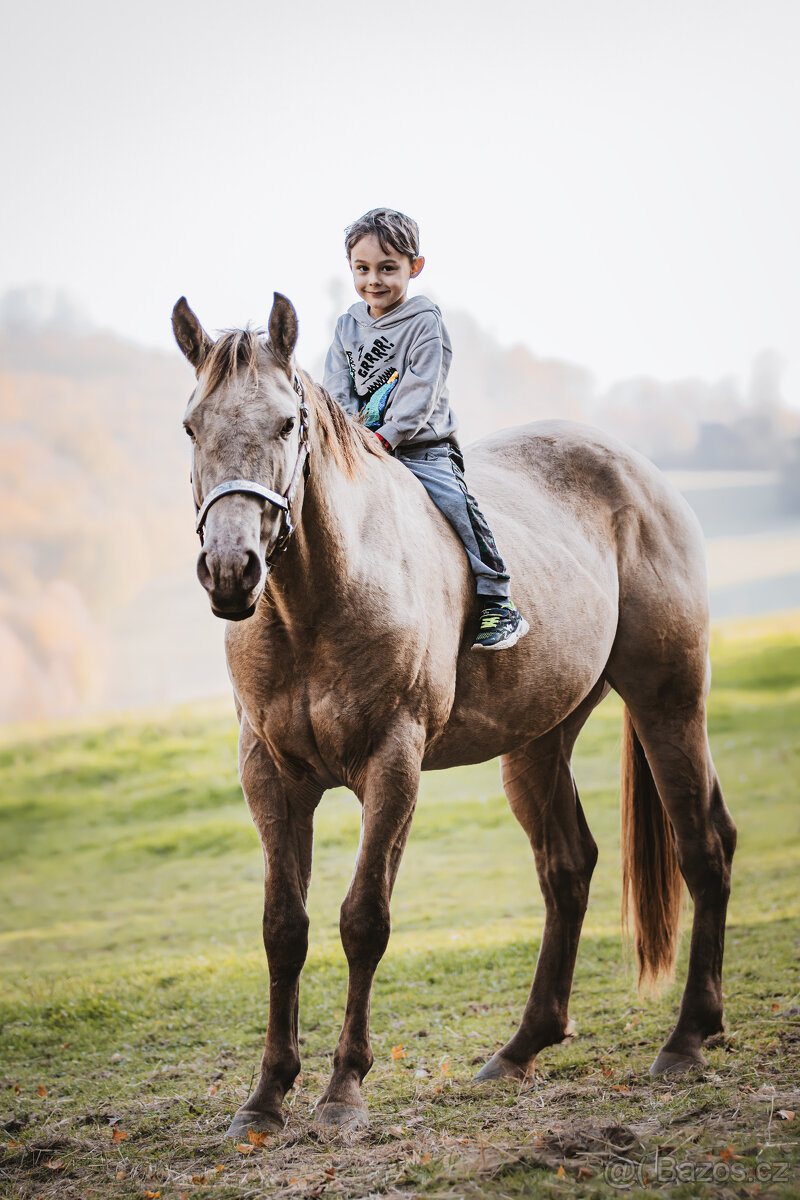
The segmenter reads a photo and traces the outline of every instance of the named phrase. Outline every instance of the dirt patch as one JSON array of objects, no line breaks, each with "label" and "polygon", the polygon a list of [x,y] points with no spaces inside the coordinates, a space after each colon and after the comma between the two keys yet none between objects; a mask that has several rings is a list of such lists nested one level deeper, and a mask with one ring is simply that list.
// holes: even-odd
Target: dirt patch
[{"label": "dirt patch", "polygon": [[454,1081],[389,1117],[376,1113],[369,1131],[349,1136],[321,1135],[313,1128],[311,1099],[299,1088],[285,1131],[260,1140],[229,1143],[206,1117],[179,1112],[175,1098],[156,1099],[127,1114],[93,1113],[57,1120],[21,1145],[8,1133],[0,1177],[1,1195],[15,1198],[160,1196],[165,1200],[268,1196],[282,1198],[365,1197],[452,1197],[540,1195],[543,1184],[556,1184],[568,1195],[612,1195],[636,1185],[667,1189],[680,1182],[709,1184],[711,1193],[767,1196],[791,1196],[797,1184],[796,1115],[800,1110],[800,1090],[726,1084],[722,1092],[711,1076],[678,1085],[578,1084],[554,1087],[535,1082],[520,1091],[504,1085],[501,1094]]}]

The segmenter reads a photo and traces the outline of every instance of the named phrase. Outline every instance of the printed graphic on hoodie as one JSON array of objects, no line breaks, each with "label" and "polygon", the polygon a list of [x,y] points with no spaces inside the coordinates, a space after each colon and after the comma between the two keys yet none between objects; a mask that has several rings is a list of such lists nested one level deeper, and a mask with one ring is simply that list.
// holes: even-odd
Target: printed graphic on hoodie
[{"label": "printed graphic on hoodie", "polygon": [[394,369],[386,382],[376,388],[362,406],[360,402],[359,410],[366,428],[375,429],[380,428],[384,422],[384,414],[389,396],[399,379],[398,372]]},{"label": "printed graphic on hoodie", "polygon": [[363,343],[354,353],[345,351],[351,377],[355,386],[358,399],[359,412],[366,427],[372,429],[379,429],[384,422],[384,415],[389,397],[399,379],[398,371],[389,365],[372,377],[368,378],[378,366],[390,356],[395,344],[382,335],[372,343],[369,350],[365,351]]}]

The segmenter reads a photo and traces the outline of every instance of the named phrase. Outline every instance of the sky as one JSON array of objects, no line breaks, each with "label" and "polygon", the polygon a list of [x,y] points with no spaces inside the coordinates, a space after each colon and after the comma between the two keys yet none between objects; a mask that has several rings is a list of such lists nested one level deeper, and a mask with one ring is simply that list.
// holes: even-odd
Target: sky
[{"label": "sky", "polygon": [[746,378],[755,354],[770,347],[785,358],[784,397],[800,408],[800,170],[796,161],[800,112],[800,5],[794,0],[405,0],[398,4],[318,0],[142,0],[126,7],[97,0],[2,2],[0,153],[5,183],[0,192],[0,290],[35,284],[68,291],[96,323],[142,343],[171,348],[170,309],[183,293],[209,330],[266,321],[274,289],[289,295],[299,311],[301,363],[313,364],[325,350],[336,314],[354,300],[342,246],[344,227],[371,206],[386,205],[411,213],[420,223],[426,266],[418,286],[443,306],[467,310],[505,344],[521,342],[537,355],[580,363],[603,384],[635,374]]}]

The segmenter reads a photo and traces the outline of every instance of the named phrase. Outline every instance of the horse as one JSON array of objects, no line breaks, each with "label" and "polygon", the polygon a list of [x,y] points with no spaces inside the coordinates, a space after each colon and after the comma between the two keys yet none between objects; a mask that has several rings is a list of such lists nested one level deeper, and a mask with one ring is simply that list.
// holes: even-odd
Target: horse
[{"label": "horse", "polygon": [[545,904],[545,919],[533,984],[517,1030],[480,1070],[478,1080],[526,1079],[540,1051],[571,1036],[568,999],[597,848],[586,821],[571,768],[573,745],[591,712],[613,688],[624,702],[621,790],[623,908],[632,910],[640,982],[673,971],[684,880],[695,904],[688,971],[676,1024],[650,1067],[655,1075],[703,1066],[702,1042],[724,1029],[721,978],[726,913],[736,830],[723,798],[707,741],[706,702],[709,685],[707,584],[703,537],[691,509],[654,466],[624,444],[590,427],[553,419],[499,432],[467,448],[467,477],[493,528],[532,632],[511,649],[492,654],[470,652],[479,610],[463,547],[415,477],[295,365],[298,319],[291,301],[276,292],[266,331],[237,328],[211,340],[183,297],[172,310],[175,339],[197,375],[183,423],[193,445],[192,483],[201,542],[197,573],[215,614],[226,621],[226,653],[239,723],[239,769],[243,792],[262,845],[265,865],[263,935],[269,971],[267,1038],[257,1086],[234,1116],[228,1135],[282,1129],[281,1106],[299,1071],[298,986],[308,947],[307,891],[310,878],[314,812],[327,788],[345,785],[363,807],[355,869],[340,911],[340,935],[349,968],[346,1007],[329,1083],[315,1108],[315,1125],[329,1131],[357,1131],[370,1121],[360,1087],[373,1062],[369,1031],[370,987],[390,936],[390,899],[416,805],[420,772],[500,758],[502,782],[511,810],[529,838]]}]

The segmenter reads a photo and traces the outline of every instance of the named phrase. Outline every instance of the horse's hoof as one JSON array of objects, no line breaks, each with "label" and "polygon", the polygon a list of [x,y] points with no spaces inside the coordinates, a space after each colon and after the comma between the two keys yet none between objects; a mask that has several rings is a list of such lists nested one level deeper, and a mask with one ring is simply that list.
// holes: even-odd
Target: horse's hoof
[{"label": "horse's hoof", "polygon": [[532,1069],[527,1069],[511,1062],[497,1051],[476,1076],[476,1080],[481,1082],[502,1079],[511,1079],[519,1081],[529,1078],[532,1073]]},{"label": "horse's hoof", "polygon": [[577,1026],[574,1020],[569,1018],[564,1032],[564,1036],[559,1045],[567,1045],[573,1039],[578,1036],[578,1031]]},{"label": "horse's hoof", "polygon": [[341,1103],[332,1102],[318,1105],[315,1110],[314,1127],[321,1131],[354,1133],[369,1128],[369,1117],[367,1109]]},{"label": "horse's hoof", "polygon": [[274,1133],[281,1132],[284,1128],[284,1121],[278,1114],[254,1111],[243,1108],[237,1111],[226,1134],[226,1138],[238,1138],[245,1135],[250,1131]]},{"label": "horse's hoof", "polygon": [[662,1049],[650,1069],[650,1074],[655,1077],[665,1074],[680,1074],[695,1069],[702,1069],[706,1064],[702,1056],[693,1057],[689,1055],[680,1054]]}]

